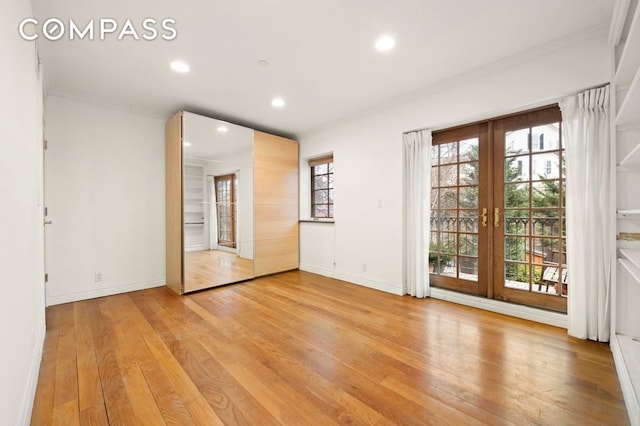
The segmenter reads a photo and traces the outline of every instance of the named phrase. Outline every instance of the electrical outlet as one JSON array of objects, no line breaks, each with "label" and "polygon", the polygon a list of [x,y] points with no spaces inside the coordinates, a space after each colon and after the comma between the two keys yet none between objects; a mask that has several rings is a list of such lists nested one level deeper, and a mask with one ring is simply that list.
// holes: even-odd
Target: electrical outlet
[{"label": "electrical outlet", "polygon": [[97,283],[102,282],[103,279],[102,274],[101,272],[96,272],[95,275],[95,282]]}]

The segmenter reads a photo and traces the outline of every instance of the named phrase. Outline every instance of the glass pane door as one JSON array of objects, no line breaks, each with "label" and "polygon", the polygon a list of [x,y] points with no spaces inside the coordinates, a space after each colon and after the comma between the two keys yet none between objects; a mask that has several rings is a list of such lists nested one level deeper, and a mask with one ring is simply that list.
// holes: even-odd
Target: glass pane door
[{"label": "glass pane door", "polygon": [[494,292],[496,298],[548,309],[566,312],[567,272],[565,257],[566,247],[566,223],[564,218],[565,190],[564,150],[562,144],[559,111],[554,109],[536,112],[496,122],[494,139],[495,143],[496,173],[494,177],[494,222],[495,230],[494,253],[497,260],[494,272]]},{"label": "glass pane door", "polygon": [[482,229],[480,205],[486,191],[481,189],[482,161],[486,147],[481,142],[486,132],[477,125],[435,136],[432,151],[432,169],[431,212],[430,223],[431,229],[429,263],[432,285],[477,294],[486,293],[486,280],[479,279],[486,273],[486,261],[483,262],[486,240],[486,236]]},{"label": "glass pane door", "polygon": [[235,179],[233,174],[229,175],[215,177],[217,215],[218,235],[218,244],[225,247],[236,248],[236,238],[235,234],[236,222],[236,211],[235,213],[236,200]]}]

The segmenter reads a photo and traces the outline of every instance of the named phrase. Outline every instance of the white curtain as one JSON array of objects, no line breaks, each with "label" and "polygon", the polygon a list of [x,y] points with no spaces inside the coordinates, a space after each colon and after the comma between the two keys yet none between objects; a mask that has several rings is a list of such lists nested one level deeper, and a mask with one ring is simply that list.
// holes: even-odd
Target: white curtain
[{"label": "white curtain", "polygon": [[566,150],[566,169],[567,191],[566,198],[567,236],[568,306],[568,333],[574,337],[599,341],[608,341],[610,334],[610,306],[612,269],[615,265],[612,237],[614,233],[612,204],[614,171],[612,166],[613,148],[610,140],[609,85],[601,88],[589,90],[562,100],[560,104],[563,118],[563,134]]},{"label": "white curtain", "polygon": [[207,180],[208,206],[209,206],[208,213],[209,235],[209,249],[212,250],[218,249],[218,240],[217,217],[217,205],[215,183],[213,176],[207,176]]},{"label": "white curtain", "polygon": [[430,233],[430,219],[431,163],[431,147],[432,137],[430,129],[403,134],[404,148],[404,219],[403,223],[404,239],[404,293],[420,298],[430,297],[428,265],[428,252]]}]

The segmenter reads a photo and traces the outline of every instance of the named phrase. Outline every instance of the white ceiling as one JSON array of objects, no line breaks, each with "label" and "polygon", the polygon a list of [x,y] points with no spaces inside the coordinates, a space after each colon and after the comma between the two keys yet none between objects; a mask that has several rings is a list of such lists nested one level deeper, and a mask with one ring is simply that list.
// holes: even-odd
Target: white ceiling
[{"label": "white ceiling", "polygon": [[[114,41],[63,40],[41,43],[48,92],[108,103],[165,115],[184,109],[287,134],[298,134],[430,86],[444,79],[552,42],[608,27],[615,0],[224,0],[34,0],[36,15],[41,21],[51,16],[85,25],[90,19],[115,18],[122,25],[128,17],[139,29],[143,18],[175,18],[178,35],[175,41]],[[398,43],[393,51],[382,54],[373,49],[375,38],[383,32],[394,35]],[[169,63],[178,57],[191,65],[189,74],[181,75],[170,70]],[[287,101],[286,108],[274,109],[269,103],[277,94]],[[269,61],[267,68],[257,64],[259,60]]]}]

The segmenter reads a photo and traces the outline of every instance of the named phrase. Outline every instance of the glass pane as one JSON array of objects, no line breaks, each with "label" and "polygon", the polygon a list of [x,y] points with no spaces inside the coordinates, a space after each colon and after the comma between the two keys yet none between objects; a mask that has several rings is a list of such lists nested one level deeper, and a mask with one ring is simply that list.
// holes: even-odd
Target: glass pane
[{"label": "glass pane", "polygon": [[559,135],[560,127],[559,123],[551,123],[546,125],[538,126],[532,128],[532,151],[537,151],[554,150],[559,148]]},{"label": "glass pane", "polygon": [[529,171],[529,155],[522,156],[512,157],[505,159],[505,182],[509,182],[526,181],[530,180]]},{"label": "glass pane", "polygon": [[328,192],[328,203],[332,204],[334,202],[333,199],[333,189],[329,189]]},{"label": "glass pane", "polygon": [[460,185],[478,185],[478,178],[479,164],[476,160],[475,162],[467,163],[460,164],[459,171],[459,179]]},{"label": "glass pane", "polygon": [[510,288],[524,290],[529,290],[530,274],[530,269],[528,265],[524,264],[515,263],[509,262],[505,262],[505,287]]},{"label": "glass pane", "polygon": [[439,186],[441,187],[452,186],[456,186],[458,182],[457,177],[458,173],[458,169],[457,165],[452,165],[450,166],[442,166],[438,169],[440,169]]},{"label": "glass pane", "polygon": [[334,163],[332,162],[328,164],[328,169],[329,173],[333,173],[334,169]]},{"label": "glass pane", "polygon": [[559,181],[540,181],[532,183],[532,207],[559,207],[559,188],[560,186]]},{"label": "glass pane", "polygon": [[333,173],[332,173],[328,175],[329,181],[329,188],[333,188],[334,186],[334,177]]},{"label": "glass pane", "polygon": [[440,164],[446,164],[453,163],[457,162],[457,150],[458,142],[449,142],[451,143],[440,144]]},{"label": "glass pane", "polygon": [[559,239],[547,238],[533,238],[533,254],[534,258],[533,261],[540,264],[547,263],[553,263],[557,265],[559,258]]},{"label": "glass pane", "polygon": [[459,278],[472,281],[478,281],[478,258],[460,257],[458,265],[459,267]]},{"label": "glass pane", "polygon": [[328,165],[326,164],[320,164],[322,165],[318,165],[314,166],[314,175],[322,174],[326,174],[328,171]]},{"label": "glass pane", "polygon": [[469,256],[478,256],[478,234],[459,234],[459,254]]},{"label": "glass pane", "polygon": [[334,208],[333,204],[330,204],[328,207],[328,217],[334,217],[334,213],[333,213],[334,211],[333,206]]},{"label": "glass pane", "polygon": [[505,135],[505,155],[514,155],[529,152],[529,128],[506,132]]},{"label": "glass pane", "polygon": [[431,209],[432,211],[438,208],[438,200],[439,190],[437,189],[432,189],[431,192]]},{"label": "glass pane", "polygon": [[432,188],[440,186],[439,181],[439,174],[440,168],[436,166],[435,166],[431,168],[431,184]]},{"label": "glass pane", "polygon": [[459,210],[459,230],[463,232],[478,233],[478,223],[479,219],[477,210]]},{"label": "glass pane", "polygon": [[528,235],[529,231],[529,210],[505,210],[505,234],[520,235]]},{"label": "glass pane", "polygon": [[327,175],[321,175],[323,176],[318,176],[314,177],[314,188],[317,189],[323,189],[328,187],[328,180]]},{"label": "glass pane", "polygon": [[449,254],[455,256],[457,252],[457,248],[456,239],[457,233],[451,233],[443,232],[439,235],[441,240],[438,249],[441,254]]},{"label": "glass pane", "polygon": [[314,206],[314,212],[313,217],[323,218],[328,217],[328,206],[326,205],[318,205]]},{"label": "glass pane", "polygon": [[438,165],[439,163],[439,147],[438,145],[434,145],[431,149],[431,162],[432,166]]},{"label": "glass pane", "polygon": [[456,277],[457,273],[457,258],[454,256],[448,256],[440,254],[439,257],[439,261],[440,275],[454,277]]},{"label": "glass pane", "polygon": [[318,204],[327,203],[328,199],[328,191],[326,190],[319,190],[314,192],[314,204]]},{"label": "glass pane", "polygon": [[463,140],[459,142],[459,161],[474,161],[479,159],[479,138],[473,138],[471,139]]},{"label": "glass pane", "polygon": [[478,204],[478,187],[459,187],[459,204],[460,208],[477,208]]},{"label": "glass pane", "polygon": [[553,179],[558,179],[560,176],[559,152],[549,152],[547,153],[537,154],[532,156],[532,180]]},{"label": "glass pane", "polygon": [[456,232],[457,230],[457,214],[456,210],[445,210],[440,212],[440,216],[439,225],[439,229],[443,231]]},{"label": "glass pane", "polygon": [[533,210],[532,213],[533,234],[539,236],[559,236],[560,229],[559,228],[558,210]]},{"label": "glass pane", "polygon": [[529,208],[529,183],[517,183],[515,184],[505,184],[505,208]]},{"label": "glass pane", "polygon": [[447,188],[440,190],[440,200],[439,207],[442,209],[451,209],[457,207],[457,188]]},{"label": "glass pane", "polygon": [[504,245],[504,252],[505,260],[520,261],[527,261],[527,246],[528,238],[526,237],[505,236]]}]

